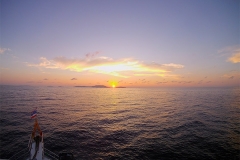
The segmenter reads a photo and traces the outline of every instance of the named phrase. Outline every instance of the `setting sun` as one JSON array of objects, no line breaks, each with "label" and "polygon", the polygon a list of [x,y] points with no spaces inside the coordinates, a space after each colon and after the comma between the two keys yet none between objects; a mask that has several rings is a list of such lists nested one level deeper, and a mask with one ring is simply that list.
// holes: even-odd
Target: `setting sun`
[{"label": "setting sun", "polygon": [[112,84],[112,88],[115,88],[116,87],[115,84]]}]

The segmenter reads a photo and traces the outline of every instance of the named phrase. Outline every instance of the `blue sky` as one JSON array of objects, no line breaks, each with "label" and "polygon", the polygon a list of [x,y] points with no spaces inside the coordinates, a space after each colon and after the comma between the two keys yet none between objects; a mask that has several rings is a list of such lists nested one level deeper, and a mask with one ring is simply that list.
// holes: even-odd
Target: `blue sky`
[{"label": "blue sky", "polygon": [[[33,1],[27,0],[20,1],[0,0],[1,10],[1,57],[1,84],[28,84],[35,85],[39,84],[76,85],[89,85],[88,80],[93,84],[104,84],[108,81],[114,83],[125,81],[122,85],[131,86],[180,86],[184,85],[197,86],[234,86],[239,85],[240,75],[239,71],[240,43],[240,0],[204,0],[194,1],[186,0],[176,1],[170,0],[132,1],[110,1],[104,0],[76,1],[72,0],[68,1]],[[146,83],[138,82],[139,79],[146,79]]]}]

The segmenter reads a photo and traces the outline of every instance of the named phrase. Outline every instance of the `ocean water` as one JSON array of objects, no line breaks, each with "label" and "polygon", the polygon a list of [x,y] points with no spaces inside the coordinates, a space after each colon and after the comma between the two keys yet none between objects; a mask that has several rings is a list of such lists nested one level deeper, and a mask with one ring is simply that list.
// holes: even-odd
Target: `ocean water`
[{"label": "ocean water", "polygon": [[240,159],[240,88],[173,88],[169,89],[165,88],[88,88],[66,87],[43,87],[21,86],[0,86],[0,158],[9,158],[15,153],[27,147],[29,138],[33,127],[34,120],[30,119],[31,111],[38,107],[38,121],[44,136],[45,147],[50,150],[58,154],[63,151],[72,152],[77,159],[164,159]]}]

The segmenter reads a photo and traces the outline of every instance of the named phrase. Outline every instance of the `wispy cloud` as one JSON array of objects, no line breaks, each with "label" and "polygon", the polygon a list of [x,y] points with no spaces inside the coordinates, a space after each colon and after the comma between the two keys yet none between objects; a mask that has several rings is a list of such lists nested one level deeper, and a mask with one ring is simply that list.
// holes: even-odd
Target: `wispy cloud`
[{"label": "wispy cloud", "polygon": [[97,55],[101,53],[98,51],[92,53],[88,53],[84,56],[86,56],[86,58],[93,58],[97,56]]},{"label": "wispy cloud", "polygon": [[234,63],[239,63],[240,61],[240,51],[239,49],[238,53],[233,54],[232,56],[228,58],[228,61]]},{"label": "wispy cloud", "polygon": [[9,68],[0,67],[0,70],[9,70]]},{"label": "wispy cloud", "polygon": [[[82,72],[86,71],[90,72],[106,74],[125,78],[129,77],[133,75],[155,75],[162,76],[167,73],[169,74],[170,73],[176,69],[180,69],[184,67],[183,65],[179,64],[169,63],[171,64],[146,63],[145,63],[132,59],[128,58],[115,60],[111,58],[107,57],[96,57],[92,56],[91,58],[80,59],[72,58],[61,57],[57,57],[52,60],[48,60],[47,58],[43,57],[40,58],[40,63],[38,64],[29,64],[28,62],[28,66],[41,67],[55,69],[69,70],[71,71]],[[98,54],[97,51],[96,54]]]},{"label": "wispy cloud", "polygon": [[240,61],[240,49],[239,45],[235,45],[237,46],[230,46],[222,49],[217,52],[223,55],[232,55],[226,60],[229,62],[235,63],[239,63]]},{"label": "wispy cloud", "polygon": [[40,63],[38,64],[32,64],[27,62],[25,63],[29,66],[37,67],[52,68],[56,68],[54,69],[60,68],[56,66],[58,65],[53,61],[52,60],[48,60],[44,57],[41,57],[40,59]]},{"label": "wispy cloud", "polygon": [[234,77],[235,76],[231,76],[230,78],[229,76],[229,79],[233,79]]},{"label": "wispy cloud", "polygon": [[77,78],[73,78],[70,80],[77,80]]},{"label": "wispy cloud", "polygon": [[240,77],[240,72],[235,70],[231,71],[230,72],[223,75],[222,77],[228,79],[239,79]]},{"label": "wispy cloud", "polygon": [[0,54],[2,54],[7,51],[11,51],[11,49],[7,48],[0,48]]}]

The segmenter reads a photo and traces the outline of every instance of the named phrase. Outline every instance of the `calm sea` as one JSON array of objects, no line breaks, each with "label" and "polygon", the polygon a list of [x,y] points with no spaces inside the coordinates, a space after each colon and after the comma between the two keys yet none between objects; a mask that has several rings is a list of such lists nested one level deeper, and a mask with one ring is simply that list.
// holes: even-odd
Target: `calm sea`
[{"label": "calm sea", "polygon": [[21,86],[0,86],[0,158],[9,158],[15,153],[27,147],[29,138],[32,130],[34,121],[30,119],[31,111],[38,107],[38,120],[41,128],[44,134],[45,147],[57,154],[64,151],[72,152],[77,159],[177,159],[240,159],[240,88],[187,88],[183,89],[149,88],[88,88],[66,87],[43,87]]}]

